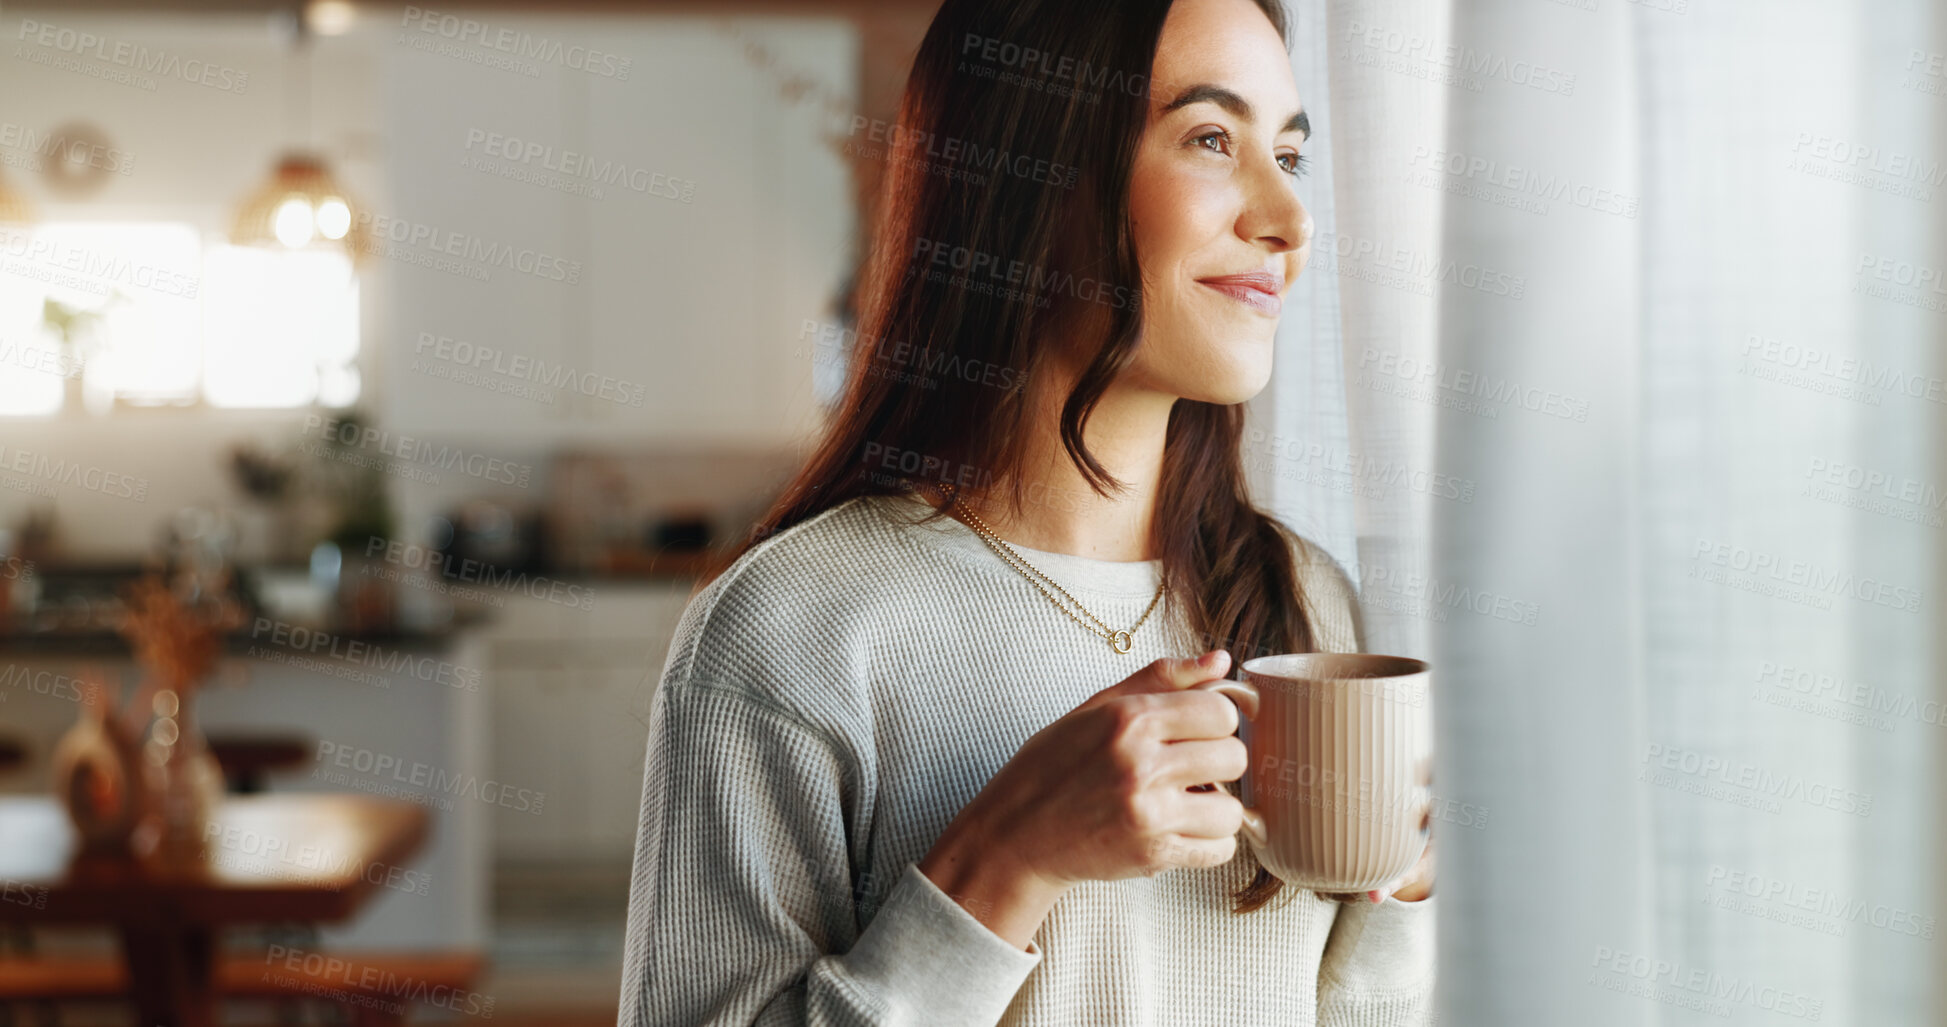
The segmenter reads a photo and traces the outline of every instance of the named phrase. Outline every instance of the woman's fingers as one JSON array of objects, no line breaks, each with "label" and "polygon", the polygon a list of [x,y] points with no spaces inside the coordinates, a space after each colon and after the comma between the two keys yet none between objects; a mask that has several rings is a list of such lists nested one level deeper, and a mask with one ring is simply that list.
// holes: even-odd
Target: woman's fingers
[{"label": "woman's fingers", "polygon": [[1132,740],[1153,743],[1174,743],[1191,740],[1213,740],[1229,737],[1238,729],[1240,715],[1235,705],[1221,694],[1206,690],[1191,689],[1170,693],[1149,693],[1124,696],[1110,704],[1101,714],[1116,718],[1115,731]]},{"label": "woman's fingers", "polygon": [[1180,789],[1198,785],[1238,780],[1248,767],[1248,750],[1237,738],[1224,736],[1177,741],[1166,746],[1159,758],[1159,784]]},{"label": "woman's fingers", "polygon": [[1392,883],[1383,894],[1379,894],[1371,901],[1378,902],[1388,895],[1397,897],[1404,901],[1419,901],[1431,895],[1435,876],[1434,847],[1429,843],[1412,869],[1406,875]]},{"label": "woman's fingers", "polygon": [[1223,790],[1201,792],[1182,790],[1171,795],[1164,804],[1164,815],[1172,833],[1202,839],[1223,839],[1235,836],[1243,824],[1242,802]]},{"label": "woman's fingers", "polygon": [[1151,869],[1158,872],[1176,868],[1199,868],[1225,865],[1236,855],[1236,844],[1234,836],[1211,838],[1180,835],[1172,835],[1158,840],[1151,854]]},{"label": "woman's fingers", "polygon": [[1224,677],[1230,667],[1230,656],[1225,650],[1213,650],[1197,658],[1164,658],[1155,660],[1116,684],[1092,695],[1080,708],[1090,708],[1128,695],[1178,692],[1206,682]]}]

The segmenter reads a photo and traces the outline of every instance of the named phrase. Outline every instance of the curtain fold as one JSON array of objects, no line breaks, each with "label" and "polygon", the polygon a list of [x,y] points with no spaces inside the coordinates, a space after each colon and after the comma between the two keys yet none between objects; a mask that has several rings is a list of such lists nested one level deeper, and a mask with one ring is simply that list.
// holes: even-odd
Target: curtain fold
[{"label": "curtain fold", "polygon": [[1359,581],[1369,649],[1427,656],[1435,662],[1442,1024],[1939,1024],[1940,741],[1947,718],[1947,163],[1947,37],[1933,6],[1912,0],[1875,3],[1524,0],[1391,4],[1294,0],[1294,70],[1318,132],[1304,198],[1317,223],[1313,258],[1285,320],[1274,386],[1253,406],[1255,482],[1288,522],[1325,544]]}]

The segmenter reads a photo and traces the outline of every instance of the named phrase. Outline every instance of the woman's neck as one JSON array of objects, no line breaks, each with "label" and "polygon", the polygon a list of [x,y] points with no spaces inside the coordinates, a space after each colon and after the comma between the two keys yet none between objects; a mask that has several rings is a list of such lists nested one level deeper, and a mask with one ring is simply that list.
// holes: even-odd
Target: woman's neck
[{"label": "woman's neck", "polygon": [[1155,511],[1169,416],[1175,397],[1144,390],[1110,388],[1088,419],[1085,435],[1087,449],[1127,491],[1101,496],[1087,482],[1061,444],[1059,424],[1061,403],[1067,388],[1047,390],[1036,403],[1035,424],[1029,435],[1019,472],[1023,500],[1019,511],[1008,501],[1006,484],[978,496],[963,496],[961,500],[1006,541],[1025,548],[1119,562],[1153,559],[1150,528]]}]

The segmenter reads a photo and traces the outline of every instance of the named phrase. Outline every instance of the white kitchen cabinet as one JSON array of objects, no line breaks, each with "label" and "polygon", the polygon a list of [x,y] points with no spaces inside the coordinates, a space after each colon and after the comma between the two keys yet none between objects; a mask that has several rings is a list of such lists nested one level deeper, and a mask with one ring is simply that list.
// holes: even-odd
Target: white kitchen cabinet
[{"label": "white kitchen cabinet", "polygon": [[[546,791],[548,814],[544,817],[496,819],[494,843],[498,857],[525,860],[627,861],[633,847],[647,737],[649,706],[672,636],[692,589],[688,582],[650,583],[596,582],[593,609],[567,609],[564,617],[518,609],[513,598],[492,631],[487,677],[492,707],[493,771],[503,779]],[[522,597],[522,604],[551,605]]]},{"label": "white kitchen cabinet", "polygon": [[[390,329],[375,342],[384,365],[385,426],[398,433],[479,445],[492,437],[503,449],[511,439],[544,438],[570,415],[564,406],[494,389],[523,387],[520,377],[494,373],[519,358],[559,363],[571,357],[566,324],[581,287],[554,278],[580,277],[584,255],[573,250],[576,198],[466,166],[496,163],[472,137],[490,135],[547,143],[559,137],[567,94],[559,75],[528,77],[397,46],[387,57],[386,160],[390,208],[371,212],[375,253],[362,264],[367,275],[380,277]],[[480,363],[480,355],[490,350],[508,356]]]},{"label": "white kitchen cabinet", "polygon": [[[824,321],[853,260],[853,197],[841,133],[850,126],[827,110],[830,97],[856,95],[857,41],[854,28],[836,19],[745,19],[734,31],[727,21],[661,17],[519,18],[496,18],[537,38],[598,41],[601,51],[629,61],[626,80],[541,65],[535,77],[401,48],[388,56],[390,92],[387,168],[394,202],[413,225],[560,256],[576,270],[573,284],[493,268],[489,282],[383,259],[391,310],[386,415],[399,432],[506,446],[646,442],[769,446],[796,440],[816,421],[812,350],[800,341],[804,321]],[[583,372],[583,389],[554,387],[510,372],[518,355]],[[451,340],[444,359],[421,350],[425,334]],[[763,60],[746,51],[745,38],[762,39]],[[505,355],[474,367],[483,346]]]}]

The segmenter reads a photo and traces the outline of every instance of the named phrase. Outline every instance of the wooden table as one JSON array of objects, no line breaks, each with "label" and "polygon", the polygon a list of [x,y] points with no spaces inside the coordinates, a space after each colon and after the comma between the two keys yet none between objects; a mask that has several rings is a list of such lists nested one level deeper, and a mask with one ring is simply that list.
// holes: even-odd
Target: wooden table
[{"label": "wooden table", "polygon": [[351,917],[419,849],[427,833],[427,809],[415,804],[366,796],[331,794],[275,794],[224,799],[207,834],[209,852],[200,863],[159,869],[122,864],[98,869],[69,865],[76,839],[64,812],[50,797],[0,797],[0,920],[111,924],[120,934],[140,1023],[160,1027],[207,1027],[214,1023],[213,960],[218,929],[227,924],[255,922],[337,922]]}]

